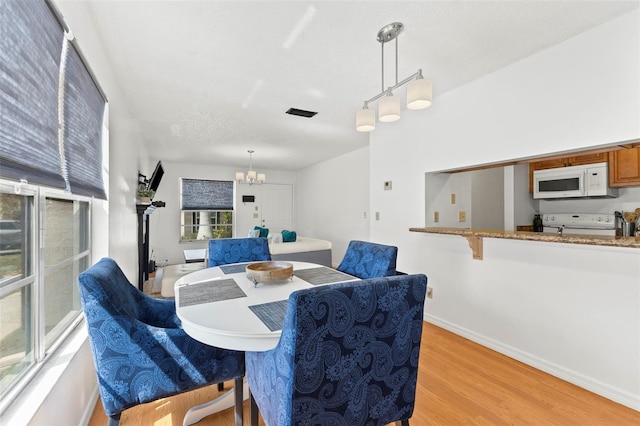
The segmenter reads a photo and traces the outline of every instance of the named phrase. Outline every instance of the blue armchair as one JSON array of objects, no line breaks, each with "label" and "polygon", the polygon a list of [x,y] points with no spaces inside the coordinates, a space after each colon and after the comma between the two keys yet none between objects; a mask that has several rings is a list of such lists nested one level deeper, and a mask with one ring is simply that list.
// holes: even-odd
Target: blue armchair
[{"label": "blue armchair", "polygon": [[209,246],[208,267],[212,267],[226,264],[255,261],[270,261],[271,259],[267,238],[257,237],[251,238],[233,238],[213,239],[209,240]]},{"label": "blue armchair", "polygon": [[395,275],[396,271],[397,247],[356,240],[352,240],[349,244],[343,259],[337,268],[340,271],[363,279],[367,279]]},{"label": "blue armchair", "polygon": [[117,425],[122,411],[133,406],[212,384],[235,379],[236,423],[242,425],[243,378],[245,371],[244,352],[220,349],[200,343],[185,333],[176,314],[174,301],[152,298],[144,294],[131,284],[113,259],[104,258],[80,275],[78,280],[81,300],[88,327],[89,339],[97,375],[101,400],[110,425]]},{"label": "blue armchair", "polygon": [[258,425],[258,408],[267,426],[310,425],[384,425],[398,420],[407,426],[414,409],[427,278],[423,274],[394,276],[314,287],[292,293],[289,299],[280,341],[273,350],[262,352],[246,352],[247,377],[251,398],[250,412],[252,425]]}]

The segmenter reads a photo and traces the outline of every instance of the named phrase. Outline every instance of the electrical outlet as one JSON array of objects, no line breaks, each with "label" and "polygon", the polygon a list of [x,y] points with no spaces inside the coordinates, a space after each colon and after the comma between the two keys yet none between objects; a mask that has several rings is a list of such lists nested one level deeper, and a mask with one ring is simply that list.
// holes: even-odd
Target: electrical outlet
[{"label": "electrical outlet", "polygon": [[378,221],[380,220],[380,214],[379,212],[375,212],[375,220]]},{"label": "electrical outlet", "polygon": [[428,287],[427,290],[427,298],[432,299],[433,299],[433,289],[432,287]]},{"label": "electrical outlet", "polygon": [[464,211],[460,211],[459,214],[459,219],[458,217],[459,222],[466,222],[466,212]]},{"label": "electrical outlet", "polygon": [[392,181],[385,181],[384,184],[384,190],[391,190],[392,188]]},{"label": "electrical outlet", "polygon": [[456,195],[455,193],[451,193],[450,198],[450,200],[451,204],[455,204],[456,202]]},{"label": "electrical outlet", "polygon": [[366,219],[367,217],[367,212],[365,212],[367,211],[363,212],[363,218]]}]

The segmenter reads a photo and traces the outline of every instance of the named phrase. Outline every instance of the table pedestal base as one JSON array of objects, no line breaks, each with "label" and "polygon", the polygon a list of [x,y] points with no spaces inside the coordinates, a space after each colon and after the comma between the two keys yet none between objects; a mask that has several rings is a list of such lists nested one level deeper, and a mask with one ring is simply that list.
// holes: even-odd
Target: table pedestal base
[{"label": "table pedestal base", "polygon": [[[235,406],[234,389],[228,391],[219,397],[211,401],[192,408],[187,411],[183,420],[183,426],[186,426],[194,424],[207,416]],[[248,399],[249,393],[248,385],[245,378],[242,382],[243,390],[243,396],[244,400]],[[235,412],[235,426],[242,426],[242,413]]]}]

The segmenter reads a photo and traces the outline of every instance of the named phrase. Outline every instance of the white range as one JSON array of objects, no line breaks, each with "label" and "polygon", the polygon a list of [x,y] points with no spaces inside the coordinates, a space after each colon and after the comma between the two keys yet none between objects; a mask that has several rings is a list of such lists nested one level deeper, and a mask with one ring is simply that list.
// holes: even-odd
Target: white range
[{"label": "white range", "polygon": [[549,214],[543,214],[542,218],[543,224],[543,232],[547,232],[560,233],[560,229],[565,234],[609,235],[610,236],[615,236],[615,215],[599,213],[595,214],[583,213],[572,214],[562,213],[553,213]]}]

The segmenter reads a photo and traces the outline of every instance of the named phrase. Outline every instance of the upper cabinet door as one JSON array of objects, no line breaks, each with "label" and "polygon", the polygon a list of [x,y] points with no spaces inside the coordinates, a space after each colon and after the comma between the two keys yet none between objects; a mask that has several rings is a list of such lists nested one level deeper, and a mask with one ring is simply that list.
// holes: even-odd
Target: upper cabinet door
[{"label": "upper cabinet door", "polygon": [[640,186],[640,147],[637,148],[625,149],[620,150],[609,153],[609,185],[613,187]]}]

